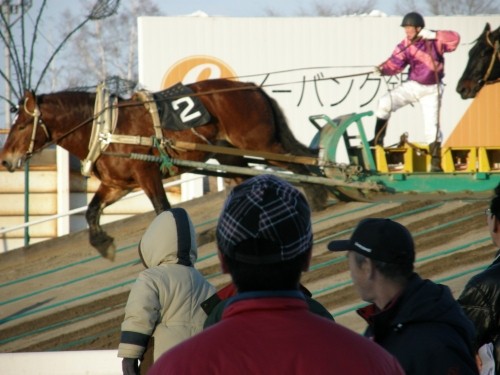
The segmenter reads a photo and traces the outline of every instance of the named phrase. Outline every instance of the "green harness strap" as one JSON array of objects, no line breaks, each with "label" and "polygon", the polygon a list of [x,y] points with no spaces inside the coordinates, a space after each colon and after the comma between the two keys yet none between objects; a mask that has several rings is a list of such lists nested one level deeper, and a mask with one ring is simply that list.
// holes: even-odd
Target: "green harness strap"
[{"label": "green harness strap", "polygon": [[160,164],[160,170],[162,174],[166,174],[168,170],[169,176],[173,176],[177,175],[177,169],[174,165],[171,158],[169,156],[166,152],[163,146],[157,137],[152,137],[153,139],[153,144],[158,150],[160,154],[161,163]]}]

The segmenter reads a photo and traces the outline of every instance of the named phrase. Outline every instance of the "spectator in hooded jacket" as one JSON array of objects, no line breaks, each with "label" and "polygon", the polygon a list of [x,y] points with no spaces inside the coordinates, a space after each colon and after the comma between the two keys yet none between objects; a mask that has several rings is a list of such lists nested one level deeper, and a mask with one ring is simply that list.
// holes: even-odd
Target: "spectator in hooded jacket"
[{"label": "spectator in hooded jacket", "polygon": [[[485,367],[485,363],[487,359],[491,359],[495,370],[495,374],[500,374],[500,251],[497,251],[493,262],[483,271],[471,278],[460,295],[458,301],[462,306],[465,312],[474,324],[476,329],[475,348],[477,351],[486,354],[481,356],[481,367]],[[497,248],[500,248],[500,184],[494,189],[494,196],[491,200],[489,208],[485,211],[488,229],[493,243]],[[483,368],[484,374],[487,370]]]},{"label": "spectator in hooded jacket", "polygon": [[349,240],[336,240],[327,244],[330,251],[348,251],[348,262],[353,284],[363,300],[370,303],[356,312],[369,324],[364,335],[377,343],[397,358],[407,375],[477,374],[478,370],[476,365],[472,342],[474,335],[474,327],[452,295],[448,287],[436,284],[429,280],[423,280],[414,270],[415,255],[413,238],[408,230],[402,225],[389,219],[379,218],[371,218],[360,221]]},{"label": "spectator in hooded jacket", "polygon": [[358,334],[310,311],[299,286],[301,273],[307,270],[311,257],[313,244],[310,209],[303,195],[290,184],[273,175],[261,175],[247,180],[233,189],[226,201],[218,221],[216,234],[219,258],[224,272],[229,272],[237,290],[237,295],[229,299],[223,313],[221,321],[166,352],[155,362],[148,375],[249,374],[335,374],[351,375],[384,374],[404,374],[396,359],[380,347]]},{"label": "spectator in hooded jacket", "polygon": [[215,289],[194,267],[197,257],[196,237],[193,225],[186,211],[181,208],[173,208],[158,215],[150,224],[139,243],[139,254],[146,269],[140,273],[130,292],[125,309],[125,317],[121,327],[121,337],[117,356],[123,358],[122,365],[123,374],[128,375],[140,374],[138,364],[141,359],[141,374],[146,372],[145,364],[150,365],[151,361],[143,360],[145,349],[153,346],[153,359],[155,360],[165,351],[202,330],[206,315],[200,304],[214,293]]}]

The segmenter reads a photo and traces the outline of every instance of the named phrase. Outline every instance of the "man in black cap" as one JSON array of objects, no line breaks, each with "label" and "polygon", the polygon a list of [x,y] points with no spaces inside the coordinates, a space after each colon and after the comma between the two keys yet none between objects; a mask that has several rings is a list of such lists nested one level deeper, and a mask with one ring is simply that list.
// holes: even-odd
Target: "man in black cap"
[{"label": "man in black cap", "polygon": [[303,195],[290,184],[273,175],[261,175],[248,180],[233,189],[222,210],[216,230],[217,244],[223,272],[229,272],[238,294],[228,300],[220,322],[165,353],[154,365],[147,375],[184,374],[345,374],[404,374],[396,359],[380,347],[359,335],[329,320],[311,312],[299,287],[301,273],[307,270],[310,262],[313,241],[310,209]]},{"label": "man in black cap", "polygon": [[406,227],[389,219],[381,218],[370,218],[360,221],[349,240],[332,241],[327,245],[330,251],[348,251],[349,267],[353,283],[362,299],[370,304],[358,310],[358,314],[367,321],[368,325],[365,334],[395,356],[400,362],[406,374],[422,375],[441,374],[478,374],[472,344],[474,328],[454,299],[447,286],[436,284],[429,280],[423,280],[414,270],[415,255],[413,238]]}]

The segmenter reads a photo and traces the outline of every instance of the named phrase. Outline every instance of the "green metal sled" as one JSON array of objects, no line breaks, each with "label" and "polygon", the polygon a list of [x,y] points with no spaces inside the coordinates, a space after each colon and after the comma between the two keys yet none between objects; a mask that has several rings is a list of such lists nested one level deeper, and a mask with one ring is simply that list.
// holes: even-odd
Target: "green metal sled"
[{"label": "green metal sled", "polygon": [[[381,187],[381,191],[351,187],[344,185],[332,188],[332,192],[340,199],[361,201],[434,199],[483,198],[491,196],[494,188],[500,183],[500,148],[476,147],[446,148],[442,149],[442,165],[444,172],[430,172],[430,157],[427,145],[413,144],[402,137],[402,142],[392,147],[370,147],[362,121],[364,117],[373,115],[373,111],[348,114],[333,119],[325,115],[310,116],[309,120],[318,130],[309,147],[318,149],[324,175],[330,178],[345,182],[366,182],[375,183]],[[344,161],[340,162],[343,155]]]}]

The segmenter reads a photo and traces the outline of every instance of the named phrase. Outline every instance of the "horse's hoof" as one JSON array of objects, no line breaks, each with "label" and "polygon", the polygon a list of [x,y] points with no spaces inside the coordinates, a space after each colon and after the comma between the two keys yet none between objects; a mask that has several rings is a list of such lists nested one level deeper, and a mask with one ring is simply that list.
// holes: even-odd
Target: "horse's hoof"
[{"label": "horse's hoof", "polygon": [[115,259],[116,251],[116,247],[113,241],[104,252],[99,251],[103,257],[112,261],[116,260]]},{"label": "horse's hoof", "polygon": [[93,247],[96,248],[103,258],[110,259],[108,260],[114,261],[116,252],[116,247],[114,243],[114,238],[113,238],[103,233],[92,238],[91,238],[90,242]]}]

